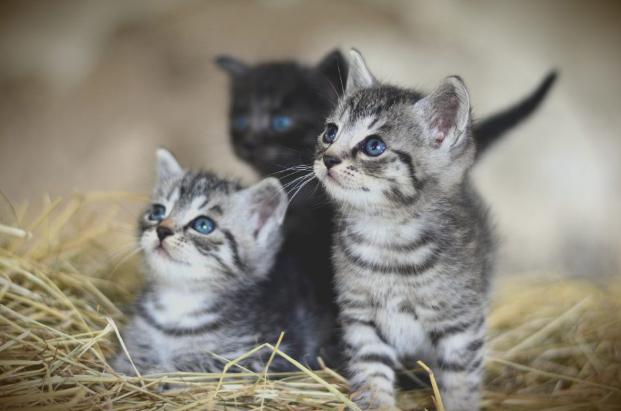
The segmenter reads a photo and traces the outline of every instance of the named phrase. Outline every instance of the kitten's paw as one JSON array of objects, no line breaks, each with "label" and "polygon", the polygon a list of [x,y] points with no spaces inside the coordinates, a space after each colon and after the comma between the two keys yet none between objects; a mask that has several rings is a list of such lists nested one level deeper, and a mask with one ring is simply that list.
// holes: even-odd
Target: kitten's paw
[{"label": "kitten's paw", "polygon": [[[162,366],[153,366],[148,368],[142,373],[143,377],[155,380],[163,378],[168,374],[171,374],[175,372]],[[182,385],[173,382],[161,381],[156,384],[150,386],[153,391],[162,392],[170,390],[181,387]]]},{"label": "kitten's paw", "polygon": [[384,391],[367,389],[365,390],[356,392],[352,395],[352,399],[357,406],[362,410],[387,410],[398,409],[396,406],[394,394]]},{"label": "kitten's paw", "polygon": [[122,355],[118,355],[109,361],[109,365],[112,371],[117,374],[124,375],[128,377],[135,377],[136,373],[130,362],[128,361],[126,356]]}]

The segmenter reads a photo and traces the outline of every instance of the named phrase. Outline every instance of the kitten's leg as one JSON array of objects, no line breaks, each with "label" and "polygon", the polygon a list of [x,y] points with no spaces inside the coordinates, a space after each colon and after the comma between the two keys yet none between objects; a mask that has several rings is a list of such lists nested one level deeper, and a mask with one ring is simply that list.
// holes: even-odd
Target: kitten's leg
[{"label": "kitten's leg", "polygon": [[444,406],[447,411],[474,411],[479,410],[480,389],[482,379],[485,342],[485,333],[484,318],[469,328],[448,334],[438,341],[438,356],[440,392]]},{"label": "kitten's leg", "polygon": [[131,357],[130,361],[124,349],[120,346],[115,356],[109,363],[115,373],[121,373],[130,376],[136,376],[135,370],[131,363],[133,364],[140,374],[145,374],[146,371],[159,364],[160,360],[157,353],[154,349],[154,345],[150,338],[152,330],[150,326],[146,326],[134,316],[130,320],[127,324],[122,335],[125,346]]},{"label": "kitten's leg", "polygon": [[[132,357],[132,361],[137,370],[142,374],[146,374],[148,370],[152,369],[157,363],[154,355],[151,351],[149,346],[143,345],[139,346],[129,345],[128,349]],[[124,350],[119,350],[115,357],[109,362],[115,373],[125,374],[129,376],[136,376],[136,372]]]},{"label": "kitten's leg", "polygon": [[394,350],[380,335],[374,322],[367,318],[363,318],[359,316],[348,316],[346,310],[341,317],[341,324],[343,329],[347,367],[351,389],[352,400],[362,409],[391,407],[395,406],[394,384],[395,380],[394,366],[397,358]]},{"label": "kitten's leg", "polygon": [[174,369],[183,372],[208,373],[218,373],[222,371],[226,362],[218,359],[218,358],[207,352],[196,351],[189,351],[172,358],[171,363],[174,364]]},{"label": "kitten's leg", "polygon": [[121,351],[121,352],[117,353],[115,357],[110,360],[109,363],[112,369],[116,373],[125,374],[129,376],[137,376],[125,352]]}]

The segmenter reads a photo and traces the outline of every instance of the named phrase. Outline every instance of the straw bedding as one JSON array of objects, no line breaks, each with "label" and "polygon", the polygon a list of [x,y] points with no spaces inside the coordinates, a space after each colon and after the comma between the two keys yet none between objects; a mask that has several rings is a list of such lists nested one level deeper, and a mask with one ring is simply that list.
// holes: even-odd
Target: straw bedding
[{"label": "straw bedding", "polygon": [[[335,370],[308,371],[300,363],[301,372],[277,376],[269,373],[255,374],[241,370],[232,362],[227,373],[152,375],[132,378],[116,375],[105,362],[119,346],[117,326],[122,327],[123,315],[120,309],[128,303],[139,287],[138,262],[133,243],[133,220],[122,217],[128,208],[144,200],[141,196],[121,193],[78,194],[69,201],[47,199],[40,213],[34,213],[25,206],[11,209],[15,224],[0,225],[0,409],[23,410],[158,410],[236,409],[297,410],[344,410],[349,404],[346,380]],[[498,279],[491,310],[483,408],[487,410],[621,410],[621,281],[613,280],[598,284],[583,280],[556,279],[550,274],[532,273]],[[399,406],[403,409],[442,409],[437,392],[432,388],[399,392]],[[192,386],[169,391],[157,390],[159,383],[182,381]],[[264,346],[275,355],[283,355],[276,347]]]}]

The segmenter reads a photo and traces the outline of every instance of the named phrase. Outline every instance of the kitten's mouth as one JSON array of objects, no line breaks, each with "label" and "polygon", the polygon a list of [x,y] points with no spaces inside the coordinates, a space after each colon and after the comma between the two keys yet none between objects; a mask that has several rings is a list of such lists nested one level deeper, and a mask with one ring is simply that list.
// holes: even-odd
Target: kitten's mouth
[{"label": "kitten's mouth", "polygon": [[326,186],[333,184],[338,187],[342,189],[347,189],[343,182],[338,179],[333,170],[328,169],[322,165],[318,166],[317,162],[314,167],[315,176]]},{"label": "kitten's mouth", "polygon": [[169,259],[170,260],[177,263],[182,264],[183,262],[178,260],[173,257],[172,256],[169,251],[165,248],[163,244],[160,243],[160,244],[155,247],[154,251],[158,256]]},{"label": "kitten's mouth", "polygon": [[354,186],[348,185],[349,181],[345,180],[345,182],[333,175],[328,169],[324,175],[324,182],[329,181],[333,183],[341,189],[345,190],[352,191],[360,190],[365,192],[369,192],[370,190],[367,186],[357,186],[359,185]]},{"label": "kitten's mouth", "polygon": [[333,175],[329,172],[331,171],[329,169],[326,173],[326,179],[330,181],[343,188],[345,188],[341,182]]}]

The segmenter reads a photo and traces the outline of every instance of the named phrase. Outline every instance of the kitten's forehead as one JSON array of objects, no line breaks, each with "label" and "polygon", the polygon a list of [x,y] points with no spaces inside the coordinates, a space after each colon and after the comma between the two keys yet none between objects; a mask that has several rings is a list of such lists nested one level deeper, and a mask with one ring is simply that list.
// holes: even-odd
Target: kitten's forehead
[{"label": "kitten's forehead", "polygon": [[350,112],[345,112],[340,120],[341,127],[338,131],[338,137],[334,144],[338,146],[350,149],[357,145],[362,140],[366,138],[370,134],[374,134],[376,129],[384,124],[385,119],[380,119],[379,117],[370,115],[362,116],[353,117]]},{"label": "kitten's forehead", "polygon": [[411,90],[402,90],[389,86],[381,86],[368,89],[364,89],[348,96],[342,100],[338,108],[328,122],[333,122],[339,126],[339,134],[336,143],[342,147],[346,146],[350,148],[356,145],[370,134],[379,134],[385,136],[393,127],[397,127],[409,117],[403,115],[404,110],[409,111],[416,102],[422,98],[422,94]]},{"label": "kitten's forehead", "polygon": [[378,118],[385,116],[397,107],[405,105],[412,106],[424,96],[415,90],[405,90],[387,85],[380,86],[361,90],[342,99],[336,112],[338,117],[342,122],[341,117],[347,116],[347,122],[355,122],[363,120],[367,118]]},{"label": "kitten's forehead", "polygon": [[228,197],[235,192],[240,190],[241,186],[237,183],[221,179],[210,173],[202,172],[188,172],[182,178],[162,187],[154,196],[154,200],[174,204],[176,208],[181,209],[200,208],[205,206],[215,200]]},{"label": "kitten's forehead", "polygon": [[236,91],[234,96],[242,100],[247,100],[252,96],[263,96],[272,100],[281,100],[287,95],[297,90],[305,82],[305,69],[294,63],[285,62],[283,63],[269,63],[257,65],[237,80],[234,86]]}]

